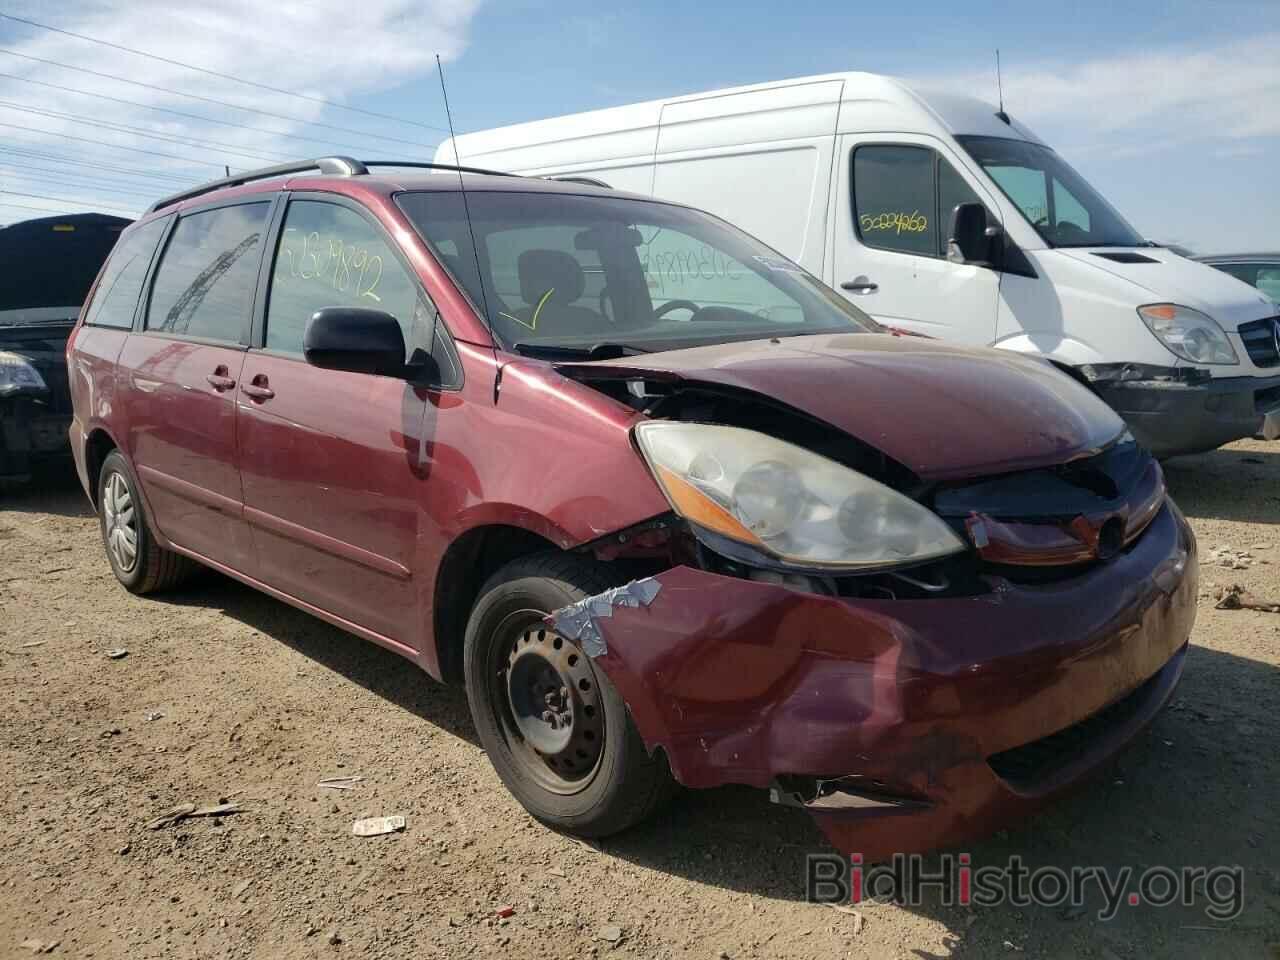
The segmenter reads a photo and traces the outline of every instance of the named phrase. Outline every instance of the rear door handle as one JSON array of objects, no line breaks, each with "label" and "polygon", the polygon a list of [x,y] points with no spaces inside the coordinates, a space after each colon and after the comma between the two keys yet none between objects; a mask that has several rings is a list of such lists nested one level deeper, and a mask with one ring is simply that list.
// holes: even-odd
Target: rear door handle
[{"label": "rear door handle", "polygon": [[229,376],[229,371],[226,365],[219,365],[212,374],[206,376],[206,380],[216,391],[221,392],[234,388],[236,384],[236,380]]},{"label": "rear door handle", "polygon": [[843,282],[840,285],[841,289],[852,292],[856,294],[867,294],[876,292],[878,289],[878,284],[871,281],[866,275],[860,275],[852,280]]},{"label": "rear door handle", "polygon": [[261,373],[253,377],[252,381],[241,385],[242,392],[256,401],[262,401],[270,399],[275,396],[274,392],[269,386],[268,378]]}]

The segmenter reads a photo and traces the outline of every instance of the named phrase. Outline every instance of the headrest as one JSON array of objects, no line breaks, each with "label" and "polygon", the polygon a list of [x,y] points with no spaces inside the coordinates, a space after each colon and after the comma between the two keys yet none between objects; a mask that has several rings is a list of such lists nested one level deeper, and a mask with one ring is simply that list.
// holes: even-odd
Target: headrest
[{"label": "headrest", "polygon": [[562,251],[546,249],[529,249],[520,254],[517,263],[521,297],[526,304],[537,305],[550,290],[554,291],[547,299],[547,303],[566,304],[575,301],[581,297],[585,288],[585,277],[581,266],[573,256]]}]

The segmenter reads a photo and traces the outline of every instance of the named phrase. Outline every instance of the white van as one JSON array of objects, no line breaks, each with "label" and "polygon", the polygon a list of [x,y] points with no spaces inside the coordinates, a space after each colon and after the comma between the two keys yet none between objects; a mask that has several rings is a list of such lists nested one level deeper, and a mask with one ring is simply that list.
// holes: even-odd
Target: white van
[{"label": "white van", "polygon": [[[893,77],[846,73],[722,90],[509,126],[457,137],[440,145],[436,160],[530,175],[586,178],[615,188],[679,201],[719,214],[776,247],[883,323],[910,332],[1042,356],[1086,382],[1125,417],[1140,440],[1160,456],[1200,451],[1255,434],[1280,437],[1280,322],[1273,303],[1239,280],[1144,240],[1096,191],[1026,127],[978,99],[912,89]],[[697,303],[731,301],[734,265],[705,262],[697,250],[659,249],[673,238],[649,238],[647,262],[654,296]]]}]

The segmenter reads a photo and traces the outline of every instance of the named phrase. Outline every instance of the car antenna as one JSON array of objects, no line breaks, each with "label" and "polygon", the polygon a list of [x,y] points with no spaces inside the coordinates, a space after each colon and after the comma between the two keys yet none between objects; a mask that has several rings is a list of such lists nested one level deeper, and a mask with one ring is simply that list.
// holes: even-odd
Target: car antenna
[{"label": "car antenna", "polygon": [[1000,56],[1000,52],[997,47],[995,51],[996,58],[997,76],[999,107],[996,117],[1007,125],[1011,125],[1011,120],[1008,114],[1004,111],[1003,99],[1002,78]]},{"label": "car antenna", "polygon": [[477,271],[477,276],[486,324],[492,322],[487,302],[487,298],[478,250],[467,198],[464,178],[447,94],[447,90],[440,56],[437,52],[435,57],[440,81],[448,125],[459,179],[460,191]]}]

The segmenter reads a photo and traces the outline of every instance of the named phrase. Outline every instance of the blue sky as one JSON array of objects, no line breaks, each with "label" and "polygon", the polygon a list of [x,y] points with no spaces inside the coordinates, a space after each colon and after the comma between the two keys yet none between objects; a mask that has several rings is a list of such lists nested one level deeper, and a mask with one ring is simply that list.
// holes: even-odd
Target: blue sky
[{"label": "blue sky", "polygon": [[[104,3],[97,0],[10,0],[0,11],[287,89],[440,128],[445,123],[432,54],[444,54],[456,124],[460,131],[738,84],[856,68],[919,79],[994,100],[994,47],[1002,49],[1006,107],[1051,143],[1147,235],[1209,252],[1233,248],[1280,247],[1280,2],[971,4],[727,3],[581,5],[473,0],[366,0],[358,5],[323,1],[294,7],[230,0],[214,7],[185,0]],[[0,202],[70,209],[54,196],[136,209],[148,190],[165,193],[165,184],[215,175],[217,162],[240,169],[287,156],[327,152],[306,136],[421,157],[437,138],[438,132],[279,95],[0,19],[0,72],[23,78],[0,83],[0,144],[25,152],[0,156]],[[105,194],[69,158],[100,158],[122,169],[151,171],[151,179],[112,171],[115,193]],[[37,85],[51,83],[207,118],[208,123]],[[129,85],[31,59],[92,68],[136,81]],[[279,115],[275,118],[193,100],[192,93]],[[22,210],[0,205],[0,222],[22,218]]]}]

